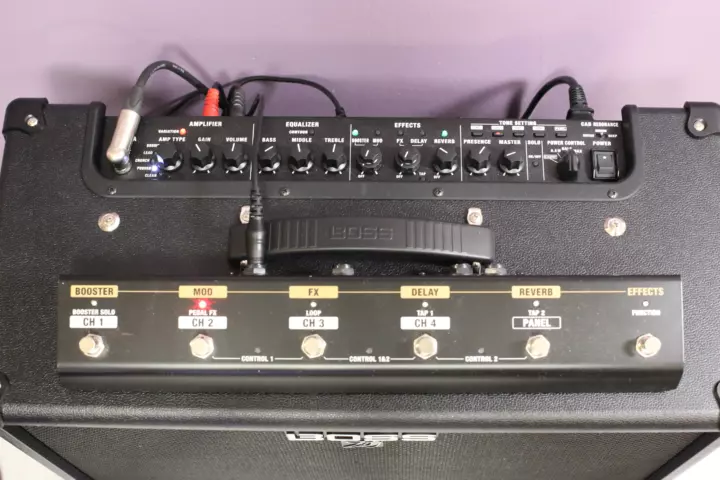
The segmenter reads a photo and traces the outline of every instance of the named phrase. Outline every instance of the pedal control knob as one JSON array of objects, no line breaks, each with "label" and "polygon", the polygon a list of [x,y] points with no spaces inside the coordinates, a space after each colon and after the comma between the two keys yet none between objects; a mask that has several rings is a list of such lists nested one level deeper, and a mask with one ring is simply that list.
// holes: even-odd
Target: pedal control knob
[{"label": "pedal control knob", "polygon": [[193,169],[198,172],[209,172],[213,167],[215,163],[215,157],[212,149],[208,143],[204,142],[198,142],[191,145],[190,149],[191,165]]},{"label": "pedal control knob", "polygon": [[246,168],[248,161],[248,155],[246,151],[244,143],[233,142],[233,143],[223,145],[222,150],[224,168],[229,172],[239,172]]},{"label": "pedal control knob", "polygon": [[491,165],[490,163],[491,151],[487,146],[476,148],[471,148],[468,152],[465,159],[465,167],[470,174],[475,175],[485,175],[489,170]]},{"label": "pedal control knob", "polygon": [[280,166],[281,157],[275,145],[273,144],[266,143],[261,145],[258,160],[258,164],[261,171],[266,172],[275,172]]},{"label": "pedal control knob", "polygon": [[174,142],[163,142],[165,143],[160,143],[153,153],[152,160],[153,165],[155,165],[160,169],[169,172],[177,170],[182,165],[184,158],[183,152],[179,145]]},{"label": "pedal control knob", "polygon": [[338,173],[345,169],[347,165],[347,158],[343,150],[344,150],[342,144],[333,143],[331,147],[329,145],[323,153],[323,166],[326,171],[332,173]]},{"label": "pedal control knob", "polygon": [[375,173],[381,168],[383,159],[382,158],[382,152],[379,147],[373,146],[363,146],[359,147],[358,162],[358,166],[361,172],[366,174]]},{"label": "pedal control knob", "polygon": [[434,169],[439,173],[443,175],[452,174],[457,169],[458,163],[458,157],[456,149],[453,147],[439,147],[436,152],[433,164]]},{"label": "pedal control knob", "polygon": [[307,173],[312,167],[314,163],[313,154],[307,143],[295,143],[292,147],[289,156],[289,167],[292,172],[301,173]]},{"label": "pedal control knob", "polygon": [[516,176],[525,168],[525,161],[519,149],[504,149],[497,165],[504,174]]},{"label": "pedal control knob", "polygon": [[396,161],[400,172],[410,174],[414,174],[417,170],[420,164],[421,158],[421,153],[416,147],[410,146],[406,146],[399,149]]}]

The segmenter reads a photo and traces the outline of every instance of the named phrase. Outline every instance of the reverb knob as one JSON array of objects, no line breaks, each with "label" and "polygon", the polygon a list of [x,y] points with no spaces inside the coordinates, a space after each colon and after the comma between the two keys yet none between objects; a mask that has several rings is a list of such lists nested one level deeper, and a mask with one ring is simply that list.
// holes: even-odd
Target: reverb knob
[{"label": "reverb knob", "polygon": [[292,146],[289,156],[289,167],[293,173],[307,173],[313,167],[313,154],[307,143],[297,143]]},{"label": "reverb knob", "polygon": [[420,164],[421,158],[421,153],[415,146],[405,146],[400,148],[396,160],[399,171],[406,174],[414,174],[417,170]]},{"label": "reverb knob", "polygon": [[490,162],[491,152],[490,148],[486,146],[476,148],[471,148],[468,152],[465,159],[465,167],[471,175],[485,175],[489,170],[491,166]]},{"label": "reverb knob", "polygon": [[358,166],[361,172],[368,174],[371,173],[376,173],[382,165],[382,153],[379,147],[373,146],[363,146],[359,148],[358,161]]},{"label": "reverb knob", "polygon": [[518,175],[525,168],[525,161],[521,152],[520,149],[504,149],[498,162],[498,166],[502,172],[508,175]]},{"label": "reverb knob", "polygon": [[248,164],[248,156],[244,143],[235,142],[223,145],[222,149],[223,163],[224,168],[229,172],[238,172],[243,170]]},{"label": "reverb knob", "polygon": [[258,164],[262,172],[275,172],[279,168],[281,159],[280,155],[275,145],[266,143],[266,144],[261,145],[260,151],[258,157]]},{"label": "reverb knob", "polygon": [[191,145],[190,150],[191,164],[194,171],[199,172],[209,172],[213,167],[215,163],[215,157],[212,149],[208,143],[204,142],[198,142]]},{"label": "reverb knob", "polygon": [[174,142],[165,142],[158,145],[158,146],[153,153],[152,164],[163,170],[169,172],[177,170],[183,164],[184,157],[181,145]]},{"label": "reverb knob", "polygon": [[347,159],[342,144],[333,143],[332,146],[327,146],[323,152],[323,166],[326,172],[337,173],[345,169],[347,165]]},{"label": "reverb knob", "polygon": [[457,169],[458,163],[458,157],[456,149],[453,147],[439,147],[435,153],[435,157],[433,164],[434,169],[439,173],[444,175],[451,174]]},{"label": "reverb knob", "polygon": [[560,179],[564,181],[573,181],[577,180],[580,167],[580,158],[576,152],[571,148],[560,153],[557,165],[557,172]]}]

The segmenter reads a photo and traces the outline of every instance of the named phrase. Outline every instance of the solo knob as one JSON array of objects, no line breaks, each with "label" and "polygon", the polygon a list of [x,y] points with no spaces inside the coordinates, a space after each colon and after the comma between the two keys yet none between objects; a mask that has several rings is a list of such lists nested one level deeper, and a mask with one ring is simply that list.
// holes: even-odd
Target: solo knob
[{"label": "solo knob", "polygon": [[504,174],[517,176],[524,169],[525,161],[521,152],[519,149],[504,149],[497,165]]},{"label": "solo knob", "polygon": [[368,174],[371,173],[376,173],[382,165],[382,153],[379,147],[373,146],[364,146],[359,148],[358,161],[358,166],[361,172]]},{"label": "solo knob", "polygon": [[248,155],[245,148],[245,144],[234,142],[232,143],[223,145],[222,149],[223,163],[224,168],[229,172],[238,172],[243,170],[248,164]]},{"label": "solo knob", "polygon": [[400,172],[407,174],[414,174],[420,165],[421,155],[420,151],[416,147],[410,146],[401,147],[396,158],[396,162]]},{"label": "solo knob", "polygon": [[307,143],[297,143],[292,146],[289,156],[289,167],[293,173],[307,173],[313,167],[313,155]]},{"label": "solo knob", "polygon": [[347,165],[347,158],[343,150],[343,145],[335,143],[331,147],[327,147],[323,153],[323,166],[326,171],[332,173],[338,173],[345,169]]},{"label": "solo knob", "polygon": [[557,173],[561,180],[566,181],[573,181],[577,180],[580,167],[580,157],[574,150],[570,149],[571,150],[566,150],[560,153],[557,165]]},{"label": "solo knob", "polygon": [[158,146],[153,153],[152,163],[158,168],[168,172],[175,171],[183,164],[184,156],[180,145],[173,142],[165,142],[158,145]]},{"label": "solo knob", "polygon": [[215,163],[215,156],[209,144],[204,142],[198,142],[191,145],[190,149],[191,165],[194,171],[199,172],[209,172],[213,167]]},{"label": "solo knob", "polygon": [[465,161],[465,166],[468,172],[472,175],[485,175],[489,170],[491,165],[490,162],[491,152],[490,148],[484,146],[482,147],[472,148],[467,153]]},{"label": "solo knob", "polygon": [[258,164],[262,172],[274,172],[279,168],[281,159],[280,155],[275,144],[265,144],[261,145],[258,160]]},{"label": "solo knob", "polygon": [[452,174],[457,169],[458,163],[458,157],[456,149],[452,147],[439,147],[436,152],[433,164],[434,169],[439,173],[443,175]]}]

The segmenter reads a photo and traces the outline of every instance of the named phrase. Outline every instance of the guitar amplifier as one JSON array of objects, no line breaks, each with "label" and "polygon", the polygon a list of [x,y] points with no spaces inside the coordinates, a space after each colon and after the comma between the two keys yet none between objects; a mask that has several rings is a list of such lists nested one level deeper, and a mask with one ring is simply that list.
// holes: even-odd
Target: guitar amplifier
[{"label": "guitar amplifier", "polygon": [[[533,198],[522,198],[522,188],[494,186],[489,195],[481,181],[456,191],[453,186],[397,190],[383,198],[382,189],[332,187],[346,196],[312,198],[312,189],[278,186],[264,203],[269,235],[269,275],[259,280],[238,275],[244,251],[235,242],[247,191],[236,196],[223,176],[220,196],[206,183],[192,196],[194,176],[167,196],[152,190],[164,181],[114,179],[91,170],[103,157],[114,121],[101,104],[63,105],[23,98],[9,105],[3,127],[6,143],[0,182],[0,376],[3,436],[67,478],[118,479],[458,479],[659,479],[718,436],[720,412],[716,390],[720,375],[720,331],[714,315],[720,308],[720,223],[714,206],[720,203],[720,107],[701,103],[674,109],[626,107],[615,132],[626,137],[622,179],[595,181],[591,175],[567,191],[559,182],[535,185]],[[377,242],[389,239],[389,251],[414,250],[409,257],[375,254]],[[352,225],[332,219],[362,219]]]}]

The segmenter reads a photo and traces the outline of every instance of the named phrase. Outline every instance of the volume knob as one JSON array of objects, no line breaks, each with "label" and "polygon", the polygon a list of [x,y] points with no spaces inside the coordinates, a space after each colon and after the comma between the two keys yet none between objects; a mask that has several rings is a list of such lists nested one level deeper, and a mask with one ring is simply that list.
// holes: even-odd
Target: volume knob
[{"label": "volume knob", "polygon": [[224,168],[229,172],[238,172],[243,170],[248,164],[248,156],[245,150],[245,146],[241,143],[233,142],[233,143],[224,145],[222,149],[223,163]]},{"label": "volume knob", "polygon": [[521,152],[517,149],[504,149],[497,166],[506,174],[517,176],[525,168],[525,162]]},{"label": "volume knob", "polygon": [[358,166],[361,172],[367,174],[372,173],[376,173],[382,165],[382,153],[379,147],[373,146],[360,147],[360,152],[358,155]]},{"label": "volume knob", "polygon": [[309,147],[306,143],[295,143],[292,148],[289,157],[289,167],[293,173],[307,173],[313,167],[313,155]]},{"label": "volume knob", "polygon": [[199,142],[192,145],[190,149],[191,163],[193,170],[197,172],[209,172],[213,167],[215,163],[215,156],[209,144],[204,142]]},{"label": "volume knob", "polygon": [[401,147],[396,160],[398,167],[401,173],[414,174],[417,170],[420,164],[421,158],[421,153],[416,147],[410,146],[408,147]]}]

